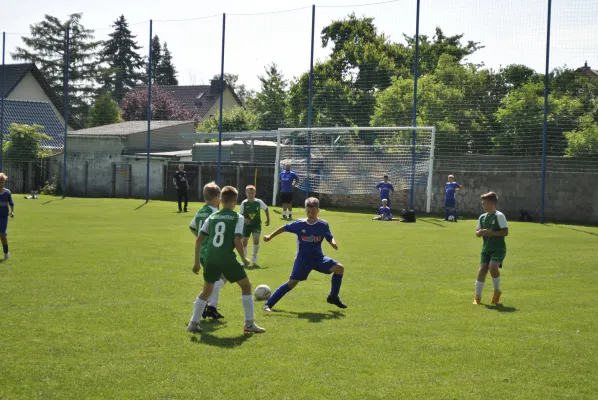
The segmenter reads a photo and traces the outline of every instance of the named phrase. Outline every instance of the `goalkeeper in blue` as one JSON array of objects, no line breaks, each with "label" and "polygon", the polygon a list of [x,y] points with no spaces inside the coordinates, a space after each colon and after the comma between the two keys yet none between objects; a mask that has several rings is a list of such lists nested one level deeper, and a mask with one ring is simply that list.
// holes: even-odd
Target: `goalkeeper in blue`
[{"label": "goalkeeper in blue", "polygon": [[269,312],[283,296],[296,287],[299,282],[306,280],[312,270],[326,274],[332,274],[331,283],[331,290],[326,302],[341,308],[348,308],[340,299],[339,294],[345,267],[336,261],[324,255],[322,249],[322,241],[326,240],[337,251],[338,246],[331,232],[328,224],[325,220],[318,218],[319,208],[319,200],[312,197],[305,200],[305,207],[307,218],[300,219],[281,227],[271,234],[264,237],[264,242],[268,242],[283,232],[288,232],[297,235],[298,249],[292,272],[288,281],[280,286],[267,301],[262,309]]}]

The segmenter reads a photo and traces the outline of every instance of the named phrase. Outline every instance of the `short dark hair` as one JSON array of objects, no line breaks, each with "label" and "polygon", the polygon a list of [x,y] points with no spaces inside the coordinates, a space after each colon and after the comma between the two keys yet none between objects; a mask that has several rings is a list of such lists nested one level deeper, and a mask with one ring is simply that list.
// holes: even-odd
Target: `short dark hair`
[{"label": "short dark hair", "polygon": [[214,182],[209,182],[211,183],[206,184],[203,189],[203,194],[204,198],[206,201],[210,201],[220,196],[221,190],[219,186]]},{"label": "short dark hair", "polygon": [[308,208],[319,208],[319,201],[318,199],[314,197],[311,197],[305,200],[305,207]]},{"label": "short dark hair", "polygon": [[492,202],[496,204],[498,202],[498,198],[495,192],[489,192],[485,194],[483,194],[479,197],[483,200],[486,200]]},{"label": "short dark hair", "polygon": [[222,190],[221,194],[221,198],[223,203],[228,203],[235,202],[235,204],[238,197],[238,193],[237,189],[232,186],[225,186]]},{"label": "short dark hair", "polygon": [[387,178],[390,176],[386,175],[383,175],[383,178]]}]

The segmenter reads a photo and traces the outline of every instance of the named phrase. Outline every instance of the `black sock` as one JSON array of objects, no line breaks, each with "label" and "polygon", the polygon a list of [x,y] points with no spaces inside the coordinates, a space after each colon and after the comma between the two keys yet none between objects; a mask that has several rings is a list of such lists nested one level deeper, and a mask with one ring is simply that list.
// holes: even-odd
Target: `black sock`
[{"label": "black sock", "polygon": [[7,254],[9,251],[8,244],[3,244],[3,249],[5,254]]}]

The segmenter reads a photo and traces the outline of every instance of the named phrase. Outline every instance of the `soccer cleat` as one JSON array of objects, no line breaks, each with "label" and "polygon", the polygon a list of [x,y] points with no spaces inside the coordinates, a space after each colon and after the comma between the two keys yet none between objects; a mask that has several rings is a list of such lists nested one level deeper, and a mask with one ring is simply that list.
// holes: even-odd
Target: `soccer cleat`
[{"label": "soccer cleat", "polygon": [[272,312],[272,310],[266,303],[263,307],[263,311],[270,312]]},{"label": "soccer cleat", "polygon": [[473,303],[474,305],[478,305],[481,304],[481,297],[479,296],[475,296],[474,299]]},{"label": "soccer cleat", "polygon": [[224,316],[218,312],[217,308],[213,306],[208,305],[204,310],[204,312],[202,316],[202,318],[206,318],[219,319],[224,318]]},{"label": "soccer cleat", "polygon": [[491,299],[491,304],[498,305],[499,303],[500,298],[501,294],[501,291],[497,291],[495,290],[493,294],[492,301]]},{"label": "soccer cleat", "polygon": [[10,255],[10,253],[5,253],[4,255],[4,259],[5,261],[9,259]]},{"label": "soccer cleat", "polygon": [[267,331],[263,328],[259,326],[254,323],[255,324],[249,325],[245,325],[244,328],[244,333],[263,333]]},{"label": "soccer cleat", "polygon": [[347,306],[342,302],[338,296],[334,297],[332,296],[328,296],[327,301],[328,303],[333,304],[342,309],[347,308]]},{"label": "soccer cleat", "polygon": [[199,322],[190,321],[187,327],[187,331],[194,334],[201,333],[202,333],[202,329],[200,326]]}]

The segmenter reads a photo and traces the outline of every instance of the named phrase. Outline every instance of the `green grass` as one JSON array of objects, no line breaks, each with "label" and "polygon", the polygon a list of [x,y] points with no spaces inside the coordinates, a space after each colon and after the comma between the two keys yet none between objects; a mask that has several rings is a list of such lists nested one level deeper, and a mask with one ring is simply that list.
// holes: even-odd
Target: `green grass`
[{"label": "green grass", "polygon": [[[223,323],[209,323],[205,334],[195,337],[184,331],[203,280],[191,272],[194,243],[187,226],[193,214],[177,214],[175,203],[152,202],[140,208],[140,200],[42,198],[29,201],[15,195],[17,215],[9,224],[11,260],[0,264],[0,399],[257,399],[395,399],[400,398],[437,399],[575,399],[594,398],[598,392],[596,374],[598,339],[598,228],[510,222],[507,259],[502,272],[503,308],[471,305],[481,242],[474,236],[475,219],[452,224],[422,218],[415,224],[374,222],[365,214],[322,211],[321,216],[329,221],[340,247],[337,253],[325,244],[325,252],[346,265],[341,297],[350,308],[341,311],[326,303],[330,277],[314,273],[278,304],[276,313],[264,314],[256,302],[256,321],[269,331],[263,335],[245,336],[242,332],[243,316],[239,288],[227,284],[221,293],[220,310],[226,317]],[[275,289],[288,277],[294,256],[295,238],[288,233],[261,247],[260,264],[264,268],[248,271],[254,285],[264,283]],[[488,279],[482,303],[489,304],[492,282]],[[273,213],[273,225],[267,231],[282,223],[279,214]]]}]

